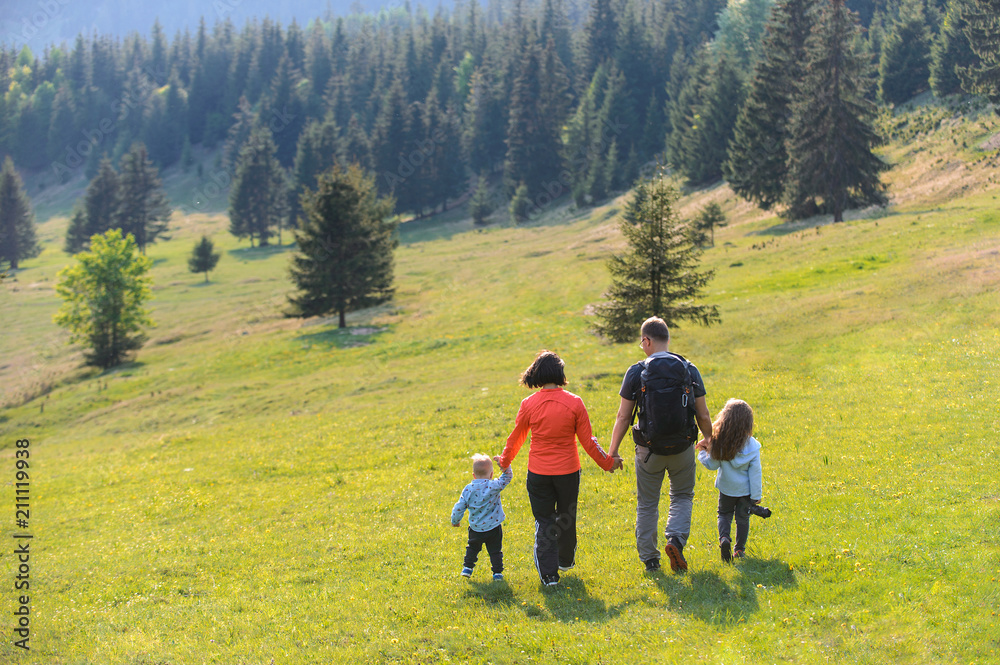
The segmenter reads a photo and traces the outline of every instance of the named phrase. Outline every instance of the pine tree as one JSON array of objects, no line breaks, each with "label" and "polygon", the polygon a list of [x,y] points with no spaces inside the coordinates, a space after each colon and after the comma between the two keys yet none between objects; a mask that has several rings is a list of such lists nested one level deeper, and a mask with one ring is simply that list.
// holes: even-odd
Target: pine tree
[{"label": "pine tree", "polygon": [[994,111],[1000,116],[1000,0],[970,0],[965,16],[967,23],[965,31],[972,49],[980,60],[979,64],[960,69],[960,74],[963,80],[963,86],[966,90],[985,95],[994,105]]},{"label": "pine tree", "polygon": [[153,324],[142,304],[151,296],[149,272],[152,260],[137,253],[137,244],[130,235],[123,237],[120,229],[114,229],[92,237],[90,250],[77,256],[77,262],[59,271],[56,292],[65,300],[53,320],[71,332],[71,342],[81,342],[88,347],[85,356],[87,363],[106,369],[120,364],[131,351],[140,348],[145,339],[141,332],[142,327]]},{"label": "pine tree", "polygon": [[779,0],[767,25],[762,48],[762,58],[755,67],[745,102],[740,110],[723,169],[724,176],[735,193],[767,210],[782,201],[787,173],[787,152],[785,147],[792,103],[797,91],[797,82],[804,77],[805,44],[814,22],[814,0]]},{"label": "pine tree", "polygon": [[78,206],[74,208],[67,231],[64,248],[64,251],[70,254],[75,254],[85,248],[89,242],[90,234],[88,234],[86,213],[82,207]]},{"label": "pine tree", "polygon": [[109,158],[105,156],[99,162],[98,172],[88,185],[83,202],[83,212],[85,216],[85,225],[81,228],[72,226],[66,240],[66,250],[74,254],[86,248],[92,235],[103,233],[110,229],[119,227],[121,210],[121,188],[118,174],[114,169]]},{"label": "pine tree", "polygon": [[680,219],[676,209],[678,191],[662,176],[652,180],[642,181],[636,187],[619,227],[629,247],[624,253],[613,256],[608,263],[612,283],[605,295],[606,301],[596,307],[594,331],[616,343],[631,341],[641,322],[651,316],[659,316],[672,328],[682,319],[708,325],[720,321],[717,306],[696,303],[713,275],[713,271],[699,271],[699,249],[691,242],[690,227]]},{"label": "pine tree", "polygon": [[966,21],[964,15],[968,0],[949,0],[945,17],[941,29],[932,46],[930,68],[930,85],[935,94],[939,97],[961,92],[961,82],[958,72],[962,69],[976,66],[979,60],[973,51],[965,33]]},{"label": "pine tree", "polygon": [[871,151],[882,142],[874,127],[876,108],[867,98],[872,84],[871,68],[866,55],[856,46],[857,22],[841,0],[832,0],[820,11],[816,27],[807,43],[806,75],[794,104],[788,144],[789,172],[786,196],[793,216],[806,208],[804,202],[821,197],[825,208],[837,222],[843,221],[843,212],[850,205],[882,204],[886,201],[885,188],[879,175],[889,167]]},{"label": "pine tree", "polygon": [[899,17],[892,22],[888,33],[883,41],[879,63],[879,96],[884,103],[901,104],[909,99],[928,86],[931,43],[931,33],[924,14],[922,0],[904,0],[899,10]]},{"label": "pine tree", "polygon": [[744,99],[743,84],[739,73],[730,55],[722,51],[699,90],[692,92],[692,97],[698,100],[691,115],[687,119],[680,138],[681,153],[676,165],[684,173],[690,183],[697,185],[708,184],[721,178],[729,144],[733,135],[738,112]]},{"label": "pine tree", "polygon": [[319,174],[329,170],[337,163],[341,149],[339,131],[331,116],[322,122],[311,121],[299,136],[293,170],[294,178],[294,191],[292,195],[290,215],[291,227],[297,226],[297,220],[301,213],[300,198],[305,189],[316,187],[316,179]]},{"label": "pine tree", "polygon": [[320,176],[316,191],[307,190],[303,197],[304,223],[295,233],[298,252],[293,256],[290,271],[292,279],[299,292],[289,298],[292,308],[291,315],[305,317],[335,313],[339,314],[339,327],[346,328],[346,313],[385,302],[393,296],[393,251],[397,244],[394,222],[386,221],[395,206],[391,199],[378,197],[373,176],[367,176],[354,165],[345,171],[338,167]]},{"label": "pine tree", "polygon": [[141,144],[134,144],[129,153],[122,157],[119,179],[121,202],[119,213],[119,226],[125,234],[132,234],[141,252],[145,254],[147,245],[165,236],[172,211],[161,184],[156,167],[149,161],[145,146]]},{"label": "pine tree", "polygon": [[40,250],[35,233],[34,215],[30,200],[25,192],[22,181],[9,156],[4,159],[0,175],[0,265],[7,264],[12,269],[18,269],[20,261],[38,256]]},{"label": "pine tree", "polygon": [[480,226],[485,224],[488,217],[495,210],[495,204],[486,178],[481,175],[478,180],[477,186],[469,203],[469,211],[475,225]]},{"label": "pine tree", "polygon": [[515,224],[522,223],[528,220],[532,210],[532,203],[527,185],[523,182],[518,185],[510,202],[509,207],[509,214],[511,219]]},{"label": "pine tree", "polygon": [[204,234],[200,241],[194,246],[188,262],[189,271],[193,273],[204,273],[206,283],[208,280],[208,273],[215,268],[221,255],[219,252],[215,252],[213,242]]},{"label": "pine tree", "polygon": [[262,247],[267,245],[274,226],[280,228],[287,213],[287,185],[284,172],[275,156],[275,147],[269,130],[261,128],[255,130],[240,153],[229,201],[230,232],[238,238],[249,237],[252,248],[255,236]]},{"label": "pine tree", "polygon": [[719,204],[715,202],[711,202],[705,206],[696,218],[694,226],[700,233],[709,233],[709,242],[714,248],[714,229],[717,227],[723,227],[727,224],[725,216]]}]

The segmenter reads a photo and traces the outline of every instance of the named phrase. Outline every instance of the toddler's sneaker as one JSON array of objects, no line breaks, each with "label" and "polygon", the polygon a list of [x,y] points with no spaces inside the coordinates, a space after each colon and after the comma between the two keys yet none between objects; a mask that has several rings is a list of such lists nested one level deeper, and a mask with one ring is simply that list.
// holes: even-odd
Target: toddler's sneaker
[{"label": "toddler's sneaker", "polygon": [[473,569],[468,567],[463,567],[463,568],[461,572],[461,576],[468,578],[471,577],[472,573],[473,573]]},{"label": "toddler's sneaker", "polygon": [[503,578],[503,574],[498,572],[499,573],[493,573],[493,580],[496,581],[503,581],[504,577]]},{"label": "toddler's sneaker", "polygon": [[658,558],[654,558],[645,561],[645,568],[646,572],[655,572],[660,570],[660,561]]},{"label": "toddler's sneaker", "polygon": [[720,544],[721,558],[723,562],[729,563],[732,561],[731,544],[731,539],[723,536],[720,540]]},{"label": "toddler's sneaker", "polygon": [[677,572],[682,572],[688,570],[688,565],[682,553],[683,547],[677,538],[671,538],[665,548],[665,553],[669,559],[672,571]]}]

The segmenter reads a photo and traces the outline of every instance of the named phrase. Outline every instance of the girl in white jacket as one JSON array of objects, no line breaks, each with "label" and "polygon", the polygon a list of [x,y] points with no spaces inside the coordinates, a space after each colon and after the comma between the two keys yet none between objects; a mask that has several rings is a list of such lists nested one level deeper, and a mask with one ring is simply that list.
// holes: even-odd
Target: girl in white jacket
[{"label": "girl in white jacket", "polygon": [[745,401],[730,398],[718,415],[713,425],[712,441],[700,440],[697,445],[699,461],[709,470],[718,470],[715,486],[720,491],[718,507],[718,529],[722,561],[730,562],[734,554],[730,535],[731,524],[735,514],[736,528],[735,556],[743,559],[749,532],[749,516],[751,512],[762,517],[770,517],[770,511],[758,505],[762,498],[762,471],[760,457],[760,443],[752,437],[753,425],[753,410]]}]

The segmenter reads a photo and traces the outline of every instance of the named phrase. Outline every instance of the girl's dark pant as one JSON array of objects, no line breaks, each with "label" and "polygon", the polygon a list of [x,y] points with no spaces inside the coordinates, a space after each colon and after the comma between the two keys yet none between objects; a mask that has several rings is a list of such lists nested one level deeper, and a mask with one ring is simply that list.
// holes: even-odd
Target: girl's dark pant
[{"label": "girl's dark pant", "polygon": [[745,550],[749,532],[749,507],[753,504],[749,495],[742,497],[733,497],[720,493],[718,507],[718,529],[720,540],[724,537],[730,539],[731,525],[735,514],[736,530],[736,539],[734,545],[734,550]]}]

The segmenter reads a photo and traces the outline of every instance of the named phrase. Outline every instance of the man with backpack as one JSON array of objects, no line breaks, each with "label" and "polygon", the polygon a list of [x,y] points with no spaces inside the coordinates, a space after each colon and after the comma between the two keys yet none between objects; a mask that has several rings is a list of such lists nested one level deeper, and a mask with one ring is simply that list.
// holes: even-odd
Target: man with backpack
[{"label": "man with backpack", "polygon": [[[697,368],[681,356],[669,352],[669,329],[662,319],[653,316],[642,323],[640,346],[648,358],[628,368],[620,392],[621,401],[613,430],[609,454],[616,458],[616,468],[623,465],[618,450],[626,431],[630,429],[636,446],[635,457],[637,492],[636,539],[639,557],[649,571],[659,570],[660,564],[657,537],[660,492],[665,473],[669,479],[669,513],[665,530],[666,546],[664,551],[674,572],[688,569],[683,552],[690,530],[696,471],[695,444],[699,428],[707,441],[712,439],[712,423],[705,399],[706,392],[702,378]],[[632,428],[636,414],[639,419]]]}]

